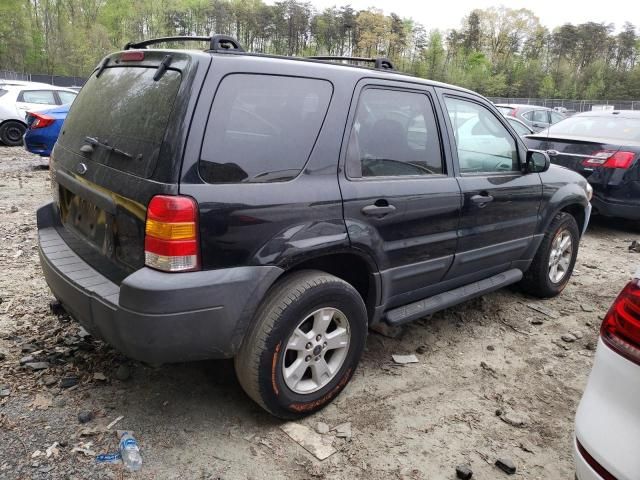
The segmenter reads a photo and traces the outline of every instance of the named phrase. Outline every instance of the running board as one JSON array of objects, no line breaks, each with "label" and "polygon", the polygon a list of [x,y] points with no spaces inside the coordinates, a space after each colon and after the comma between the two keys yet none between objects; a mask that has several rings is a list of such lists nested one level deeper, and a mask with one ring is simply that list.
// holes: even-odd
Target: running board
[{"label": "running board", "polygon": [[471,299],[494,291],[506,286],[517,282],[521,280],[523,276],[523,272],[518,269],[512,269],[507,271],[479,281],[406,305],[387,311],[384,318],[387,324],[395,326],[410,322],[436,312],[453,306]]}]

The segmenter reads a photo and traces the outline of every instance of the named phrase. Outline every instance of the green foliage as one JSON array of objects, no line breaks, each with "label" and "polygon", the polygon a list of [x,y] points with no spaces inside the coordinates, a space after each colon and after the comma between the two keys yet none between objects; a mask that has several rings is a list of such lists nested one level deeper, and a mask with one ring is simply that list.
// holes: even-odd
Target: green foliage
[{"label": "green foliage", "polygon": [[[640,97],[640,39],[633,24],[627,22],[617,34],[612,25],[590,22],[577,25],[566,24],[549,32],[531,10],[501,7],[473,10],[462,20],[460,28],[444,32],[392,13],[388,15],[374,8],[358,11],[349,6],[333,7],[318,12],[307,0],[280,0],[268,4],[263,0],[91,0],[0,0],[0,68],[22,72],[87,76],[104,55],[122,48],[126,42],[161,36],[182,35],[208,35],[212,32],[233,35],[249,51],[298,56],[311,55],[387,56],[402,70],[420,76],[467,87],[489,96],[529,97],[533,96],[600,99],[605,97],[627,99]],[[198,44],[174,44],[183,48],[203,48]]]}]

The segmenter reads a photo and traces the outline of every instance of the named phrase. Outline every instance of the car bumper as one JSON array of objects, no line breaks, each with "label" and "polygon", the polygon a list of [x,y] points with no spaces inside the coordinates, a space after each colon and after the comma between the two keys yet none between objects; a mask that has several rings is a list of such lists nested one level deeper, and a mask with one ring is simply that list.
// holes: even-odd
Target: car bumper
[{"label": "car bumper", "polygon": [[183,273],[165,273],[144,267],[124,279],[120,285],[114,283],[90,266],[69,247],[60,235],[53,205],[49,203],[37,210],[39,251],[43,272],[49,287],[68,312],[96,337],[102,339],[129,357],[151,363],[164,363],[219,358],[232,358],[239,348],[250,320],[260,300],[283,270],[270,266],[255,266]]},{"label": "car bumper", "polygon": [[591,202],[598,213],[604,216],[611,217],[615,217],[633,220],[640,220],[640,201],[621,201],[602,197],[595,194]]},{"label": "car bumper", "polygon": [[43,156],[49,157],[50,155],[56,140],[55,137],[53,140],[47,136],[37,134],[33,134],[29,129],[23,138],[23,145],[25,149],[30,152],[38,155]]},{"label": "car bumper", "polygon": [[591,464],[595,462],[617,480],[636,480],[640,471],[640,458],[637,454],[637,443],[640,436],[640,411],[637,406],[640,395],[640,367],[614,352],[600,340],[598,346],[592,371],[576,415],[576,439],[593,460],[590,464],[582,453],[575,447],[576,469],[578,480],[604,479]]}]

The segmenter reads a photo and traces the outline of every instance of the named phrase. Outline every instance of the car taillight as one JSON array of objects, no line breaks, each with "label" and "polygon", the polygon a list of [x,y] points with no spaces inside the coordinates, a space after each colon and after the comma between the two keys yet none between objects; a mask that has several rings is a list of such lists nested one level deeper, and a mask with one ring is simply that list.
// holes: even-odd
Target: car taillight
[{"label": "car taillight", "polygon": [[43,114],[32,112],[27,113],[31,120],[29,124],[31,129],[43,128],[48,126],[52,124],[55,120],[53,117]]},{"label": "car taillight", "polygon": [[175,196],[157,195],[152,198],[147,208],[147,215],[145,229],[145,266],[168,272],[180,272],[198,270],[200,266],[197,222],[198,214],[198,206],[194,199],[184,196]]},{"label": "car taillight", "polygon": [[587,159],[582,162],[583,166],[592,168],[595,167],[616,168],[627,169],[632,165],[636,157],[636,153],[627,151],[615,151],[605,150],[592,153],[592,158]]},{"label": "car taillight", "polygon": [[615,351],[626,358],[640,365],[640,280],[635,279],[626,286],[617,298],[604,319],[601,329],[601,336],[604,342]]}]

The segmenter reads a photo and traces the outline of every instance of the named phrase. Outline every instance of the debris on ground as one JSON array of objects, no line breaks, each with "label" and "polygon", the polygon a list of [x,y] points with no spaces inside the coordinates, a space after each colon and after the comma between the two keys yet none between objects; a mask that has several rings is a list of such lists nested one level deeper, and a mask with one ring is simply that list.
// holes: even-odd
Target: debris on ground
[{"label": "debris on ground", "polygon": [[456,468],[456,477],[461,480],[467,480],[471,479],[473,475],[473,471],[471,469],[469,465],[458,465]]},{"label": "debris on ground", "polygon": [[427,345],[421,345],[416,348],[416,353],[420,354],[424,354],[428,352],[429,349]]},{"label": "debris on ground", "polygon": [[538,312],[543,314],[553,319],[557,319],[560,318],[560,314],[558,312],[543,305],[537,304],[527,304],[526,306],[531,309]]},{"label": "debris on ground", "polygon": [[82,424],[84,424],[90,422],[94,417],[95,416],[93,411],[83,411],[78,414],[78,421]]},{"label": "debris on ground", "polygon": [[316,425],[316,431],[320,434],[325,434],[329,433],[330,429],[329,425],[323,422],[318,422]]},{"label": "debris on ground", "polygon": [[594,306],[589,304],[581,304],[580,306],[583,312],[593,312],[596,310]]},{"label": "debris on ground", "polygon": [[106,426],[106,430],[109,430],[123,419],[124,419],[124,416],[119,416]]},{"label": "debris on ground", "polygon": [[120,381],[124,381],[128,380],[131,376],[131,371],[129,367],[125,364],[121,364],[117,369],[115,373],[115,377]]},{"label": "debris on ground", "polygon": [[512,475],[516,473],[516,467],[512,460],[508,458],[500,458],[496,460],[495,465],[500,469],[509,475]]},{"label": "debris on ground", "polygon": [[66,389],[73,387],[77,385],[79,381],[78,377],[74,376],[66,376],[68,377],[63,377],[60,381],[60,387]]},{"label": "debris on ground", "polygon": [[385,337],[394,339],[400,337],[404,331],[404,328],[400,326],[391,326],[384,322],[379,322],[369,327],[371,330]]},{"label": "debris on ground", "polygon": [[527,425],[528,419],[522,415],[512,412],[503,412],[499,417],[502,421],[514,427],[521,428]]},{"label": "debris on ground", "polygon": [[561,335],[561,340],[567,343],[572,343],[576,341],[577,339],[574,335],[570,333],[566,333],[566,334]]},{"label": "debris on ground", "polygon": [[629,246],[629,251],[631,252],[640,253],[640,242],[636,240],[634,240]]},{"label": "debris on ground", "polygon": [[96,462],[102,464],[114,464],[121,463],[122,459],[121,455],[118,451],[117,453],[100,454],[96,456]]},{"label": "debris on ground", "polygon": [[396,364],[403,364],[418,363],[419,361],[417,357],[413,354],[405,355],[399,355],[395,354],[391,356],[393,360]]},{"label": "debris on ground", "polygon": [[304,425],[293,422],[289,422],[280,426],[281,430],[288,435],[291,439],[297,443],[307,451],[313,455],[319,460],[324,460],[338,451],[330,444],[328,444],[324,437]]},{"label": "debris on ground", "polygon": [[346,422],[336,426],[333,430],[336,432],[336,437],[350,439],[352,435],[351,424],[351,422]]}]

